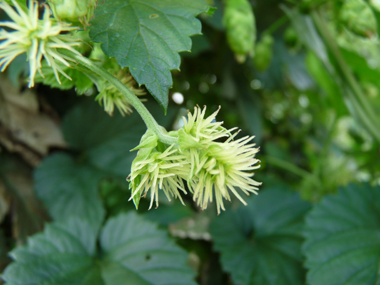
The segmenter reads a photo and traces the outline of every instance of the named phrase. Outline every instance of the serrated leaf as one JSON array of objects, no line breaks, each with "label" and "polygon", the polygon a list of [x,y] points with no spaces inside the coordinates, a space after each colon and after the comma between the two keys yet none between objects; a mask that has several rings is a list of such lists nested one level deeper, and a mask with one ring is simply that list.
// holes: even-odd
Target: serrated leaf
[{"label": "serrated leaf", "polygon": [[[108,275],[105,279],[115,281],[108,276],[116,275],[122,277],[132,278],[136,283],[132,282],[128,284],[138,284],[145,285],[152,284],[158,285],[181,284],[185,285],[190,284],[195,285],[194,279],[194,273],[189,267],[185,266],[187,258],[187,254],[168,238],[166,231],[158,230],[156,225],[150,222],[145,220],[134,212],[130,212],[111,219],[107,222],[101,234],[100,243],[103,250],[107,252],[104,257],[103,275]],[[125,284],[123,283],[114,283],[110,282],[109,284]]]},{"label": "serrated leaf", "polygon": [[299,194],[283,188],[271,188],[263,191],[258,195],[250,198],[246,207],[240,206],[237,210],[223,213],[212,222],[210,231],[215,243],[215,249],[221,252],[221,262],[224,270],[230,273],[235,284],[273,284],[277,285],[284,284],[304,284],[304,272],[302,265],[301,245],[303,240],[301,235],[304,214],[309,210],[310,204],[300,199]]},{"label": "serrated leaf", "polygon": [[35,188],[38,195],[45,204],[51,216],[56,220],[62,221],[74,216],[85,218],[94,228],[99,228],[105,216],[105,211],[98,193],[98,183],[100,176],[99,171],[88,165],[75,162],[73,158],[66,154],[62,153],[58,153],[50,156],[44,160],[42,164],[35,170]]},{"label": "serrated leaf", "polygon": [[[130,166],[137,153],[129,151],[139,144],[141,137],[146,132],[146,127],[140,116],[136,112],[123,118],[117,111],[112,118],[97,104],[87,99],[83,104],[76,105],[66,116],[63,123],[63,129],[64,135],[70,147],[80,151],[85,151],[88,163],[106,172],[119,176],[123,176],[127,177],[130,171]],[[175,115],[176,111],[171,112],[166,116],[159,115],[159,111],[157,107],[152,113],[154,117],[159,118],[158,121],[164,127],[168,125]]]},{"label": "serrated leaf", "polygon": [[187,258],[186,252],[178,247],[167,235],[166,231],[158,230],[156,225],[132,212],[128,214],[122,214],[108,221],[102,231],[100,244],[101,252],[97,252],[96,247],[97,231],[88,223],[78,218],[72,219],[65,223],[54,223],[46,226],[45,231],[30,238],[26,246],[16,248],[11,254],[14,262],[6,268],[2,277],[9,285],[54,285],[58,284],[99,285],[121,285],[126,284],[131,285],[167,285],[172,284],[195,285],[193,271],[185,265]]},{"label": "serrated leaf", "polygon": [[100,269],[94,258],[95,252],[96,231],[87,223],[78,219],[75,219],[63,224],[57,223],[47,225],[44,232],[36,235],[29,239],[26,246],[19,247],[11,252],[11,256],[15,261],[6,268],[2,277],[9,285],[27,284],[32,285],[42,284],[46,285],[63,284],[94,285],[103,285],[100,275]]},{"label": "serrated leaf", "polygon": [[90,37],[93,41],[102,43],[102,48],[106,55],[115,58],[121,67],[129,67],[131,74],[140,85],[144,84],[166,112],[168,104],[168,91],[173,82],[170,70],[179,69],[180,59],[178,52],[191,50],[191,40],[189,36],[201,33],[201,22],[194,17],[201,12],[207,11],[209,7],[204,0],[185,0],[181,1],[173,0],[105,0],[104,4],[98,5],[90,27]]},{"label": "serrated leaf", "polygon": [[379,268],[380,254],[380,186],[372,187],[366,183],[362,185],[350,185],[344,189],[340,189],[337,195],[326,196],[320,203],[316,204],[312,211],[307,216],[305,233],[306,241],[303,248],[306,256],[306,266],[310,269],[307,276],[308,284],[315,284],[380,284]]}]

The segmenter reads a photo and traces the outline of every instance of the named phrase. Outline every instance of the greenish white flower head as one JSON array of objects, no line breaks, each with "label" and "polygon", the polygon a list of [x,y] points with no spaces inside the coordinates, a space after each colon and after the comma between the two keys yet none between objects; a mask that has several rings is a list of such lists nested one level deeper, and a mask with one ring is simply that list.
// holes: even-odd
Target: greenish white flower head
[{"label": "greenish white flower head", "polygon": [[35,1],[29,1],[29,8],[27,12],[22,9],[15,0],[11,0],[15,9],[4,1],[0,2],[0,7],[9,17],[13,21],[6,21],[0,22],[0,26],[7,27],[13,31],[0,30],[0,63],[1,71],[4,71],[11,62],[20,54],[26,53],[29,63],[29,87],[34,87],[34,79],[37,71],[43,76],[41,70],[43,57],[53,70],[57,80],[60,84],[59,73],[71,80],[71,79],[56,62],[60,62],[66,66],[70,66],[66,59],[60,54],[59,49],[66,49],[78,54],[81,54],[72,47],[78,46],[81,42],[69,34],[60,34],[63,32],[69,32],[77,29],[69,24],[57,21],[50,17],[50,10],[45,4],[43,18],[39,20],[38,3]]},{"label": "greenish white flower head", "polygon": [[[248,136],[234,141],[234,139],[238,132],[232,133],[236,128],[228,130],[221,126],[223,122],[216,122],[215,118],[218,112],[217,111],[207,118],[205,118],[206,107],[202,111],[199,107],[195,107],[194,114],[189,113],[183,128],[179,132],[179,146],[181,151],[191,162],[191,169],[187,178],[187,184],[190,190],[193,194],[194,201],[204,210],[215,197],[218,215],[221,209],[225,211],[223,199],[231,201],[230,192],[238,198],[242,203],[246,205],[246,203],[240,195],[236,188],[240,188],[243,193],[247,195],[251,193],[257,194],[258,187],[262,184],[252,179],[253,171],[261,166],[258,164],[259,160],[255,158],[255,154],[260,150],[249,142],[254,138]],[[222,138],[226,138],[224,142],[216,141]]]},{"label": "greenish white flower head", "polygon": [[170,202],[171,196],[178,199],[184,204],[178,189],[187,194],[182,179],[186,177],[188,167],[188,163],[185,156],[178,153],[178,150],[173,145],[169,146],[165,145],[158,141],[158,138],[152,131],[148,130],[141,140],[139,145],[134,150],[139,149],[138,153],[132,164],[130,176],[128,178],[130,182],[129,186],[132,191],[131,200],[132,198],[137,209],[139,203],[140,197],[145,197],[150,190],[150,205],[149,210],[152,206],[155,200],[157,208],[159,204],[158,199],[159,195],[158,192],[161,188]]},{"label": "greenish white flower head", "polygon": [[262,184],[252,179],[254,170],[260,167],[255,156],[259,149],[255,148],[255,144],[250,143],[253,137],[247,136],[234,141],[238,132],[232,133],[236,128],[229,130],[222,127],[223,122],[216,122],[215,118],[219,110],[205,119],[206,108],[195,107],[194,113],[188,113],[188,117],[184,119],[184,126],[180,130],[167,133],[171,136],[177,138],[177,143],[169,146],[159,142],[157,136],[149,130],[143,137],[140,144],[136,149],[141,149],[133,163],[130,177],[132,194],[136,207],[141,196],[146,196],[150,189],[151,207],[155,199],[158,207],[158,190],[162,189],[170,201],[170,196],[177,197],[184,203],[178,190],[179,189],[185,194],[184,180],[189,190],[193,195],[193,199],[203,211],[215,198],[218,215],[224,208],[224,200],[231,201],[231,193],[237,197],[245,206],[246,203],[239,193],[238,188],[246,195],[252,193],[257,194],[258,187]]}]

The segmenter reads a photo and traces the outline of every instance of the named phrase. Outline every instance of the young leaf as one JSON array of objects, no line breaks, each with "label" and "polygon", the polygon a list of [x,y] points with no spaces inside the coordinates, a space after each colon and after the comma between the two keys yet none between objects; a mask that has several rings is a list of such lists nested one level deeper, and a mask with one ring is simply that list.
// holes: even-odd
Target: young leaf
[{"label": "young leaf", "polygon": [[181,1],[175,0],[114,0],[112,1],[104,1],[104,4],[99,4],[95,12],[95,18],[91,21],[90,32],[90,37],[93,41],[102,43],[102,49],[108,56],[116,58],[121,67],[129,67],[131,74],[140,85],[144,84],[166,112],[168,104],[168,91],[172,84],[171,70],[179,69],[180,59],[178,52],[191,50],[191,40],[189,36],[201,33],[201,22],[194,17],[200,13],[206,11],[209,7],[204,0],[185,0]]},{"label": "young leaf", "polygon": [[56,220],[62,221],[74,216],[81,217],[84,219],[96,229],[99,228],[104,218],[105,211],[98,193],[98,189],[97,185],[100,177],[98,170],[88,165],[81,165],[75,162],[72,157],[62,153],[58,153],[48,157],[43,162],[35,171],[35,188],[38,195],[45,204],[52,218]]},{"label": "young leaf", "polygon": [[215,249],[221,252],[221,262],[224,269],[231,274],[232,280],[237,284],[271,284],[275,285],[288,284],[304,284],[304,273],[302,267],[303,258],[301,252],[303,220],[304,214],[310,209],[310,204],[300,199],[298,194],[286,189],[276,188],[271,188],[265,190],[257,196],[250,197],[247,207],[241,206],[235,211],[229,211],[222,214],[212,222],[210,231],[215,243]]},{"label": "young leaf", "polygon": [[379,284],[380,234],[380,186],[372,187],[366,183],[362,185],[351,185],[339,191],[337,195],[326,196],[321,202],[317,204],[307,216],[305,233],[306,241],[303,248],[306,255],[306,266],[310,269],[307,276],[308,284]]}]

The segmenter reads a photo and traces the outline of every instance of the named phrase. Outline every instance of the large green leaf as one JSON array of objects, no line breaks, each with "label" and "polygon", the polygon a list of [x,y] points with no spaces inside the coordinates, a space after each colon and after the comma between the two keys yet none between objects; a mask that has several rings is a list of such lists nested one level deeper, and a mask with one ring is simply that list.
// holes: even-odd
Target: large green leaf
[{"label": "large green leaf", "polygon": [[211,234],[215,242],[215,249],[221,252],[221,262],[224,269],[230,274],[235,284],[263,284],[288,285],[304,284],[304,272],[302,265],[301,245],[303,240],[301,233],[303,226],[304,214],[310,209],[310,204],[300,199],[299,194],[286,189],[276,188],[270,188],[261,192],[258,196],[254,196],[248,199],[248,207],[241,206],[235,211],[224,212],[220,217],[215,218],[211,225]]},{"label": "large green leaf", "polygon": [[36,235],[30,238],[27,246],[17,248],[10,254],[15,261],[7,267],[2,277],[9,285],[54,285],[58,284],[67,285],[77,284],[84,285],[125,285],[165,285],[172,284],[195,285],[193,271],[185,265],[187,254],[170,240],[165,231],[158,230],[156,225],[143,219],[143,218],[132,212],[128,214],[123,214],[109,220],[102,230],[100,241],[101,252],[96,252],[96,242],[97,232],[88,224],[78,218],[72,219],[65,223],[56,223],[46,226],[44,233]]},{"label": "large green leaf", "polygon": [[372,187],[367,184],[361,185],[350,185],[346,188],[340,189],[337,195],[326,196],[321,202],[317,204],[307,216],[305,233],[306,239],[304,250],[307,259],[306,266],[310,269],[308,273],[307,278],[309,284],[364,284],[380,284],[380,186]]},{"label": "large green leaf", "polygon": [[55,223],[46,226],[44,232],[36,235],[29,239],[26,246],[19,247],[11,252],[11,256],[15,261],[6,268],[2,277],[8,285],[32,285],[36,284],[53,285],[57,284],[100,285],[104,284],[101,279],[99,266],[94,258],[96,251],[96,231],[89,224],[78,219],[70,220],[65,223]]},{"label": "large green leaf", "polygon": [[108,56],[116,58],[121,67],[129,67],[131,73],[140,85],[144,84],[150,92],[166,111],[168,104],[168,90],[172,85],[172,78],[170,70],[179,69],[180,59],[178,52],[191,50],[191,40],[189,35],[201,34],[201,22],[194,17],[200,13],[206,11],[209,7],[204,0],[106,0],[95,9],[95,18],[91,21],[90,32],[90,37],[93,41],[102,43],[102,49]]},{"label": "large green leaf", "polygon": [[44,202],[51,216],[56,220],[65,220],[74,216],[81,217],[89,222],[95,228],[99,228],[104,218],[105,212],[98,191],[98,184],[100,176],[100,172],[96,169],[88,165],[76,162],[73,158],[66,154],[62,153],[58,153],[50,156],[44,160],[40,167],[35,170],[35,187],[38,195]]},{"label": "large green leaf", "polygon": [[[187,259],[187,254],[177,246],[168,237],[166,231],[158,230],[155,224],[145,220],[133,212],[111,219],[107,222],[101,234],[100,242],[101,246],[106,253],[104,257],[103,275],[106,280],[111,280],[106,284],[143,284],[141,285],[156,284],[168,285],[171,284],[196,284],[193,280],[194,274],[190,268],[184,265]],[[127,283],[117,282],[114,280],[132,280],[136,282]]]}]

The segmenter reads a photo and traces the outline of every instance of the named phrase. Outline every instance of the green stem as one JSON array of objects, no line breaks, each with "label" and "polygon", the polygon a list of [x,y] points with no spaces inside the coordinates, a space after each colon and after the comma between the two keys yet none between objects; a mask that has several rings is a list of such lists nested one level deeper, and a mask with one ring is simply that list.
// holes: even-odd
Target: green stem
[{"label": "green stem", "polygon": [[279,19],[277,20],[267,28],[264,32],[264,34],[272,34],[276,31],[282,26],[290,19],[285,15],[286,16],[283,16]]},{"label": "green stem", "polygon": [[265,159],[268,164],[274,165],[285,170],[302,177],[305,178],[311,175],[313,175],[307,171],[302,169],[295,165],[287,161],[274,157],[266,155],[264,159]]},{"label": "green stem", "polygon": [[349,66],[346,62],[328,29],[328,28],[324,22],[315,10],[311,14],[312,18],[324,41],[331,52],[334,56],[340,73],[345,80],[352,91],[354,99],[353,101],[351,95],[351,101],[353,106],[356,110],[358,116],[366,127],[369,132],[380,142],[380,133],[378,130],[380,126],[380,122],[356,79],[355,78]]},{"label": "green stem", "polygon": [[69,60],[75,61],[93,72],[113,85],[125,96],[140,115],[145,123],[148,129],[152,130],[158,137],[161,142],[171,145],[177,143],[177,139],[166,134],[164,128],[160,126],[148,110],[135,94],[126,86],[115,77],[103,68],[97,65],[86,57],[77,54],[70,51],[64,50],[60,50],[61,55],[62,54]]}]

